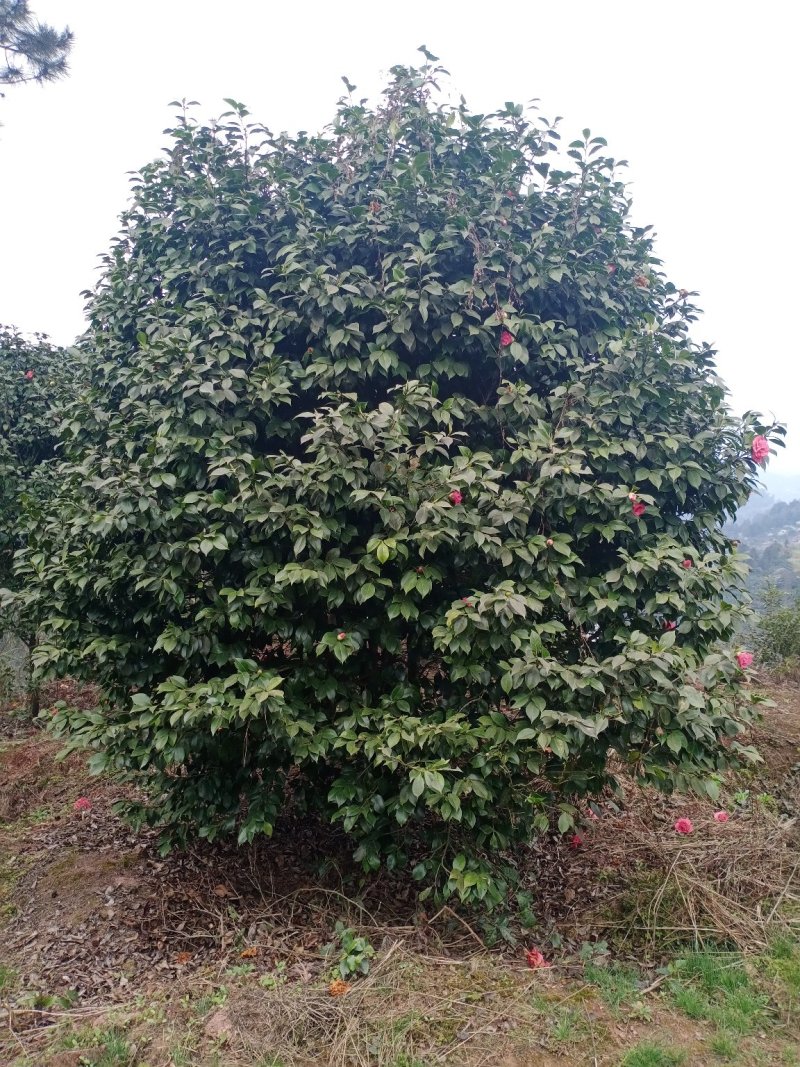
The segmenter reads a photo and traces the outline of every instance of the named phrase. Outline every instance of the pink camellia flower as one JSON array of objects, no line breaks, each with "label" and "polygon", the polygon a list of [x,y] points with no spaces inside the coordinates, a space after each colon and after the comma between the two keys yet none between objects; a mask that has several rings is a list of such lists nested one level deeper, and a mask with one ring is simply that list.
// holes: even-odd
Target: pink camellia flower
[{"label": "pink camellia flower", "polygon": [[684,817],[677,820],[674,825],[674,830],[680,834],[689,834],[693,832],[694,827],[690,819]]},{"label": "pink camellia flower", "polygon": [[76,814],[84,815],[92,809],[92,805],[90,801],[86,796],[79,797],[74,803],[73,809]]},{"label": "pink camellia flower", "polygon": [[470,604],[471,602],[471,598],[469,597],[462,597],[461,599],[464,604]]},{"label": "pink camellia flower", "polygon": [[553,547],[554,543],[554,542],[552,538],[547,538],[546,543],[547,547]]},{"label": "pink camellia flower", "polygon": [[501,347],[506,347],[512,344],[515,340],[514,336],[511,332],[506,329],[503,329],[500,336],[500,343]]},{"label": "pink camellia flower", "polygon": [[762,435],[756,435],[753,440],[751,447],[751,454],[754,461],[761,464],[769,455],[769,443],[766,437]]},{"label": "pink camellia flower", "polygon": [[463,497],[460,491],[454,488],[449,495],[449,499],[453,505],[458,505],[462,503]]},{"label": "pink camellia flower", "polygon": [[542,953],[536,949],[531,949],[526,952],[526,961],[529,968],[536,969],[547,968],[552,967],[550,963],[546,961]]},{"label": "pink camellia flower", "polygon": [[35,372],[29,368],[25,373],[24,377],[29,381],[33,380],[35,377]]},{"label": "pink camellia flower", "polygon": [[583,839],[580,835],[576,833],[571,836],[568,840],[568,844],[571,849],[576,850],[582,847],[584,843]]},{"label": "pink camellia flower", "polygon": [[632,503],[635,503],[638,499],[638,494],[634,492],[630,492],[632,493],[629,493],[628,498]]},{"label": "pink camellia flower", "polygon": [[736,654],[736,658],[738,665],[743,671],[752,665],[754,658],[753,654],[747,651],[742,651]]},{"label": "pink camellia flower", "polygon": [[637,518],[642,516],[645,512],[646,508],[645,504],[639,501],[635,501],[632,506],[632,512]]},{"label": "pink camellia flower", "polygon": [[674,631],[677,627],[677,622],[670,620],[665,620],[663,623],[663,629],[666,631]]},{"label": "pink camellia flower", "polygon": [[716,822],[721,823],[726,823],[729,819],[729,815],[725,810],[721,810],[714,813],[713,817]]},{"label": "pink camellia flower", "polygon": [[690,569],[693,565],[693,560],[687,558],[682,561],[682,567],[685,569]]},{"label": "pink camellia flower", "polygon": [[339,632],[337,635],[337,640],[342,641],[346,639],[346,632]]}]

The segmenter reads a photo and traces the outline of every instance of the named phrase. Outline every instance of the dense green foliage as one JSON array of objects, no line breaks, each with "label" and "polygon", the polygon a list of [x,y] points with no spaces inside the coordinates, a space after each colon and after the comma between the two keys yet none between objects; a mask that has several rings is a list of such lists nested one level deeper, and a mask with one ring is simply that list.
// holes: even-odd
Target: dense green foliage
[{"label": "dense green foliage", "polygon": [[50,344],[42,335],[28,338],[12,328],[0,326],[0,589],[12,586],[12,555],[24,542],[22,514],[24,501],[27,497],[28,514],[35,512],[34,500],[39,501],[48,494],[52,481],[48,466],[55,457],[59,433],[59,421],[80,377],[75,357]]},{"label": "dense green foliage", "polygon": [[68,58],[73,39],[71,31],[67,28],[60,30],[38,21],[33,14],[27,0],[0,0],[0,84],[15,84],[32,81],[40,84],[58,79],[66,74]]},{"label": "dense green foliage", "polygon": [[737,624],[734,590],[744,569],[722,527],[756,484],[751,437],[774,429],[730,418],[709,348],[687,338],[695,309],[658,270],[647,231],[630,224],[627,194],[603,140],[586,132],[562,154],[553,125],[511,103],[491,116],[436,103],[432,69],[395,69],[380,107],[344,99],[333,125],[319,136],[271,136],[237,105],[211,127],[181,116],[165,157],[144,168],[90,309],[91,391],[70,418],[56,506],[21,558],[29,606],[46,614],[40,667],[99,680],[106,702],[98,713],[63,713],[56,725],[76,743],[97,747],[95,762],[148,788],[153,801],[135,814],[164,826],[166,837],[269,834],[286,800],[344,824],[366,869],[413,862],[415,877],[461,895],[497,900],[502,890],[486,858],[555,820],[566,831],[580,798],[607,785],[611,752],[638,776],[669,789],[711,777],[739,755],[736,736],[751,713],[740,691],[741,671],[721,646]]}]

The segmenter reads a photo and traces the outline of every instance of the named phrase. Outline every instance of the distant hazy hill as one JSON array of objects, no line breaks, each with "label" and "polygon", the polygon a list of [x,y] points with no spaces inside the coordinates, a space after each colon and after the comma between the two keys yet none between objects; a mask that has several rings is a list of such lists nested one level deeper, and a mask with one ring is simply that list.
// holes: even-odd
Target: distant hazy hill
[{"label": "distant hazy hill", "polygon": [[[748,556],[751,572],[748,586],[755,597],[767,582],[774,582],[782,591],[794,593],[800,591],[800,487],[797,498],[790,500],[776,499],[772,492],[752,497],[746,506],[740,510],[736,522],[727,526],[727,533],[741,542],[741,551]],[[771,480],[769,489],[774,492],[774,486]]]}]

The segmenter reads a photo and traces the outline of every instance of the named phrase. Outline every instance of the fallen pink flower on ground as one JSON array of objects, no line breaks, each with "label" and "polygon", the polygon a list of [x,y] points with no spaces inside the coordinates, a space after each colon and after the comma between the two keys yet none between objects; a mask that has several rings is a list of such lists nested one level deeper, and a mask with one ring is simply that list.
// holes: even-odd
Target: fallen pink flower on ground
[{"label": "fallen pink flower on ground", "polygon": [[542,968],[547,968],[552,967],[550,963],[546,961],[542,953],[536,949],[529,949],[526,954],[526,960],[528,967],[533,969]]},{"label": "fallen pink flower on ground", "polygon": [[86,797],[80,797],[74,802],[73,809],[76,814],[82,815],[89,812],[92,808],[91,801]]},{"label": "fallen pink flower on ground", "polygon": [[726,823],[729,819],[729,814],[725,811],[721,810],[714,813],[713,817],[716,822],[721,823]]},{"label": "fallen pink flower on ground", "polygon": [[746,651],[737,652],[736,658],[738,665],[743,671],[752,665],[754,658],[752,653]]},{"label": "fallen pink flower on ground", "polygon": [[689,834],[693,832],[694,827],[690,819],[684,817],[677,820],[674,825],[674,830],[680,834]]}]

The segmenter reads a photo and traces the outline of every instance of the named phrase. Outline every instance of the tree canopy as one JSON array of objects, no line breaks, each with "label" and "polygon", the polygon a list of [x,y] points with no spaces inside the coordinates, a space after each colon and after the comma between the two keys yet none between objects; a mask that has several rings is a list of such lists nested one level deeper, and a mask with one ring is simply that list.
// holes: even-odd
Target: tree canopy
[{"label": "tree canopy", "polygon": [[10,85],[33,81],[40,84],[58,79],[67,73],[69,53],[73,42],[73,35],[67,26],[62,31],[38,21],[31,10],[27,0],[0,0],[0,50],[2,57],[0,64],[0,85]]},{"label": "tree canopy", "polygon": [[714,791],[716,774],[749,751],[736,740],[753,713],[736,659],[723,645],[734,633],[744,566],[722,528],[757,483],[753,436],[781,431],[729,414],[710,348],[689,338],[696,312],[689,293],[665,279],[648,229],[634,225],[619,165],[588,129],[562,150],[556,125],[512,102],[489,115],[441,102],[431,57],[422,69],[396,67],[378,106],[346,96],[323,133],[273,136],[236,103],[212,125],[181,112],[166,155],[143,168],[90,308],[90,328],[83,344],[92,386],[69,415],[54,505],[33,527],[19,565],[27,605],[42,616],[39,668],[98,680],[106,697],[99,712],[63,711],[55,725],[74,744],[95,746],[94,766],[134,780],[151,798],[128,812],[164,827],[165,842],[234,833],[244,842],[271,830],[286,804],[341,823],[365,869],[409,864],[421,883],[494,903],[504,891],[495,856],[536,829],[568,831],[583,800],[613,783],[616,765],[666,789],[695,784]]}]

